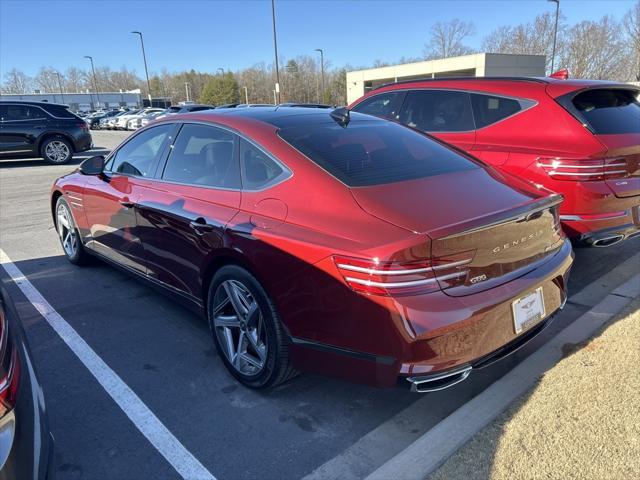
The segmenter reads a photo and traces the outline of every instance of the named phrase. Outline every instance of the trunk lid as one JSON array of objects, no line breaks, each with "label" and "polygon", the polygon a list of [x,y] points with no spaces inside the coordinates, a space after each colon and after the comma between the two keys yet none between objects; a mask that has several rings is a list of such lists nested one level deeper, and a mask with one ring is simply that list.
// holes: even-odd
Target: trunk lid
[{"label": "trunk lid", "polygon": [[[489,289],[525,274],[550,257],[562,246],[563,238],[557,215],[557,206],[563,198],[512,177],[508,178],[490,169],[479,168],[471,170],[441,175],[410,181],[352,189],[355,199],[365,211],[384,220],[414,232],[427,234],[431,239],[431,258],[451,263],[459,263],[458,271],[465,272],[464,281],[452,286],[444,275],[435,275],[445,293],[456,297]],[[451,277],[451,271],[446,271],[446,277]]]}]

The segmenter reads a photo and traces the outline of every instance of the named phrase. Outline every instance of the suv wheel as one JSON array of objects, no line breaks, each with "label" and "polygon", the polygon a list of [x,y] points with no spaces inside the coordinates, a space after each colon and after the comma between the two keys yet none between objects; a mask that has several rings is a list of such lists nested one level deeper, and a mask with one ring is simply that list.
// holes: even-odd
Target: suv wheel
[{"label": "suv wheel", "polygon": [[40,152],[42,157],[50,163],[53,164],[65,164],[69,162],[73,155],[73,150],[71,144],[64,138],[60,136],[56,136],[45,140],[41,146]]},{"label": "suv wheel", "polygon": [[218,352],[226,367],[233,376],[246,386],[257,389],[273,387],[288,380],[298,373],[290,366],[289,354],[284,330],[274,305],[261,285],[247,270],[235,265],[230,265],[221,268],[213,278],[209,290],[207,311],[210,328]]}]

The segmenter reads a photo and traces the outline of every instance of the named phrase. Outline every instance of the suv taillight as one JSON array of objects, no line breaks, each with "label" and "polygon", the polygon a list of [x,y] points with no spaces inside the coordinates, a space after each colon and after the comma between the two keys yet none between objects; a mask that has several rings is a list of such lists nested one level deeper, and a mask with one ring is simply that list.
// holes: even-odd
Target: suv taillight
[{"label": "suv taillight", "polygon": [[628,176],[628,168],[627,163],[624,157],[618,157],[595,160],[591,159],[571,159],[554,157],[552,158],[538,158],[538,165],[543,168],[548,175],[556,180],[573,181],[599,181],[607,179],[611,179],[624,178]]},{"label": "suv taillight", "polygon": [[19,357],[8,332],[8,323],[1,309],[0,311],[0,418],[4,417],[8,412],[14,408],[17,397],[20,373],[20,366]]},{"label": "suv taillight", "polygon": [[439,290],[463,284],[468,272],[467,264],[471,262],[472,258],[441,258],[412,261],[380,261],[375,258],[370,260],[336,255],[332,258],[348,286],[353,290],[362,293],[374,295],[393,296],[413,295],[429,293]]}]

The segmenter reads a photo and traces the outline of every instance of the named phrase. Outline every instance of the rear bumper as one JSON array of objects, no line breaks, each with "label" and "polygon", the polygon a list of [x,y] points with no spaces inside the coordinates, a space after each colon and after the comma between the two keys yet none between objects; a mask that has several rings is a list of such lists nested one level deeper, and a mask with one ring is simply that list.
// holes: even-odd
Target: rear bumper
[{"label": "rear bumper", "polygon": [[74,149],[76,153],[81,152],[88,150],[92,148],[92,138],[91,133],[87,132],[80,135],[74,139]]},{"label": "rear bumper", "polygon": [[[380,310],[378,318],[362,316],[362,330],[358,333],[368,338],[383,335],[386,341],[376,343],[385,346],[375,351],[354,351],[343,345],[331,345],[295,338],[291,347],[294,362],[298,368],[331,375],[380,387],[394,387],[400,378],[411,378],[412,383],[443,378],[440,387],[445,388],[465,379],[472,370],[483,367],[512,353],[540,332],[550,321],[555,312],[561,308],[566,300],[568,275],[573,261],[573,254],[570,243],[567,239],[561,249],[550,259],[529,273],[502,285],[470,295],[454,297],[441,292],[409,297],[377,299],[378,305],[384,304],[388,317]],[[535,290],[542,287],[546,315],[544,320],[519,334],[515,333],[512,315],[512,302]],[[372,324],[381,326],[386,322],[385,332],[370,329]]]},{"label": "rear bumper", "polygon": [[626,205],[625,214],[606,219],[592,219],[583,215],[569,215],[565,214],[561,215],[562,224],[569,237],[590,246],[602,247],[613,245],[621,241],[635,236],[640,234],[640,200],[638,197],[629,199],[636,205]]}]

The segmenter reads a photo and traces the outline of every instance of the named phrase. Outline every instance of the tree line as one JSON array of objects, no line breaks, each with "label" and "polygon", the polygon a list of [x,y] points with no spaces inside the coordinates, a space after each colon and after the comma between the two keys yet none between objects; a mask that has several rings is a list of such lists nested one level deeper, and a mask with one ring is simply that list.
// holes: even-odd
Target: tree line
[{"label": "tree line", "polygon": [[[559,18],[554,69],[567,68],[573,78],[581,78],[624,81],[640,81],[640,0],[619,20],[607,15],[598,20],[580,22],[570,26],[562,14]],[[260,63],[241,70],[213,73],[196,71],[170,72],[166,67],[150,78],[151,96],[166,97],[175,103],[188,99],[208,104],[241,103],[274,103],[275,67],[269,63]],[[91,71],[72,67],[63,72],[50,67],[42,67],[36,75],[31,77],[16,69],[9,70],[4,75],[0,91],[7,94],[42,93],[69,93],[93,91],[108,92],[128,91],[140,88],[144,96],[148,95],[147,83],[132,70],[122,67],[119,71],[106,67],[96,67],[95,82]],[[300,102],[342,105],[346,103],[346,71],[390,65],[390,61],[376,60],[373,65],[333,67],[327,60],[324,65],[324,90],[322,83],[322,69],[318,58],[304,55],[284,60],[280,67],[280,102]],[[537,15],[533,21],[514,25],[500,26],[482,39],[480,52],[547,55],[547,74],[551,69],[555,12]],[[438,22],[432,25],[421,57],[403,57],[392,63],[403,63],[477,53],[466,43],[476,32],[475,24],[454,18],[448,22]]]}]

